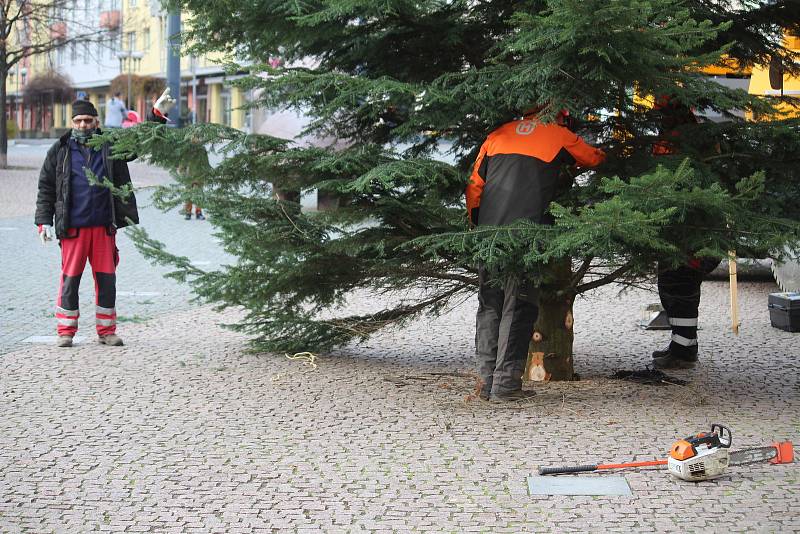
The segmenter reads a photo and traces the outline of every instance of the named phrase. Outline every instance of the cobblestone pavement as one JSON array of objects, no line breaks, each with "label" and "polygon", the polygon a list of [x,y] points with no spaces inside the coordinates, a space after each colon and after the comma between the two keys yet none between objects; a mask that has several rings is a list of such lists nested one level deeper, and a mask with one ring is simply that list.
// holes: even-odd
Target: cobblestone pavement
[{"label": "cobblestone pavement", "polygon": [[[237,319],[237,311],[213,312],[207,307],[193,307],[123,328],[126,346],[114,349],[87,342],[72,349],[26,343],[0,357],[0,532],[447,532],[798,532],[800,527],[796,506],[800,495],[800,464],[732,467],[722,479],[698,483],[679,482],[662,470],[626,471],[633,497],[528,496],[526,480],[540,466],[663,458],[672,441],[718,422],[733,428],[734,449],[786,439],[800,442],[799,336],[770,328],[765,296],[777,288],[767,283],[741,284],[742,332],[737,338],[729,332],[726,283],[706,282],[701,309],[701,363],[696,370],[670,373],[691,382],[686,386],[650,386],[609,379],[614,370],[644,368],[651,350],[665,346],[668,333],[640,331],[635,324],[644,305],[656,300],[653,293],[603,288],[576,303],[576,365],[581,382],[529,385],[539,393],[531,402],[500,406],[469,398],[475,301],[471,299],[439,318],[424,320],[316,358],[316,368],[282,356],[247,352],[245,338],[219,326]],[[356,311],[380,304],[361,295],[349,304]]]}]

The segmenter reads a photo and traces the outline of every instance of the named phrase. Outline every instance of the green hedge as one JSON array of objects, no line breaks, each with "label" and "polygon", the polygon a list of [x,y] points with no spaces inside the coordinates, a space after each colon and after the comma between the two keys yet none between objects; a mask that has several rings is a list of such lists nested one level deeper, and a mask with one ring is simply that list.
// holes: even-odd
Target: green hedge
[{"label": "green hedge", "polygon": [[17,136],[17,130],[18,132],[16,121],[12,120],[6,120],[7,130],[7,139],[15,139]]}]

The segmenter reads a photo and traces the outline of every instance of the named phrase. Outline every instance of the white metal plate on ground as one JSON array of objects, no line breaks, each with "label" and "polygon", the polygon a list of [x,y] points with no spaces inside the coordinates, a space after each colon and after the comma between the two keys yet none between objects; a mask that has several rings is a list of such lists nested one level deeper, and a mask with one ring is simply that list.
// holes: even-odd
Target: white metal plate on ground
[{"label": "white metal plate on ground", "polygon": [[612,495],[631,496],[632,492],[625,478],[620,476],[580,476],[569,475],[565,476],[538,476],[528,477],[529,495],[586,495],[595,496]]},{"label": "white metal plate on ground", "polygon": [[[21,341],[24,343],[51,344],[55,344],[58,336],[31,336]],[[75,336],[73,339],[73,344],[82,343],[86,338],[82,336]]]}]

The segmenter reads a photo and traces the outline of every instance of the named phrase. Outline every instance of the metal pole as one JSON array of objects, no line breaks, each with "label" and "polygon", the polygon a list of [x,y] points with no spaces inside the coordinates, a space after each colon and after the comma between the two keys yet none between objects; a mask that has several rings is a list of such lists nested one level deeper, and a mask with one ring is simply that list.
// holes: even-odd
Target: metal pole
[{"label": "metal pole", "polygon": [[197,124],[197,85],[196,66],[196,62],[197,58],[193,56],[191,59],[192,75],[192,124]]},{"label": "metal pole", "polygon": [[176,9],[175,11],[169,13],[167,24],[168,41],[167,48],[167,84],[170,89],[171,96],[176,100],[175,106],[170,114],[170,120],[169,124],[174,127],[180,127],[181,104],[180,83],[180,40],[179,36],[181,29],[180,11]]}]

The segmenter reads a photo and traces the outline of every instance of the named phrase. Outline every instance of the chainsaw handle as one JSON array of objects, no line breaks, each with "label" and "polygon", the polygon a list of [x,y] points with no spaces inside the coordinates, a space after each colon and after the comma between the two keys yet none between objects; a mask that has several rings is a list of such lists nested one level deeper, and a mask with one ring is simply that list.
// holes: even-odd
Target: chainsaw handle
[{"label": "chainsaw handle", "polygon": [[546,467],[539,467],[539,475],[555,474],[559,474],[583,472],[589,472],[597,470],[597,465],[582,465],[578,466],[568,466]]},{"label": "chainsaw handle", "polygon": [[730,448],[732,443],[732,435],[731,430],[727,427],[720,424],[714,423],[711,427],[711,432],[717,434],[719,438],[719,446],[723,448]]}]

